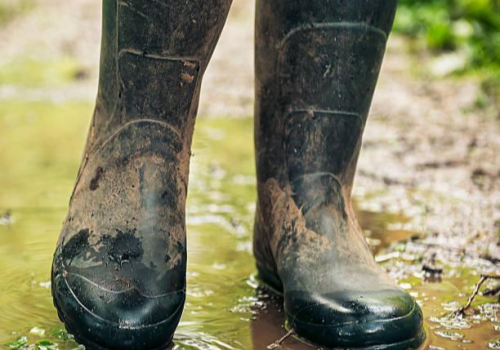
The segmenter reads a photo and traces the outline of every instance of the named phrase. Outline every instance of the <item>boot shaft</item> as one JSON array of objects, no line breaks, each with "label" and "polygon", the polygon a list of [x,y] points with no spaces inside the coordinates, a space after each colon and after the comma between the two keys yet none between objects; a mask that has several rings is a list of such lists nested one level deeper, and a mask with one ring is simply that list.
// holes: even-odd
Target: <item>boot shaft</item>
[{"label": "boot shaft", "polygon": [[89,143],[90,148],[99,147],[102,142],[124,125],[142,119],[152,120],[167,124],[184,142],[186,146],[190,145],[198,101],[201,80],[221,31],[232,0],[167,1],[163,0],[103,0],[103,26],[99,88],[96,109],[92,126],[93,130]]},{"label": "boot shaft", "polygon": [[149,153],[153,156],[169,160],[169,173],[175,175],[175,183],[180,181],[187,192],[190,152],[202,78],[225,22],[232,0],[197,0],[191,1],[171,0],[103,0],[103,18],[99,88],[95,109],[73,197],[78,190],[78,185],[89,162],[100,151],[106,149],[119,138],[120,144],[115,146],[114,154],[105,156],[131,159],[137,153]]},{"label": "boot shaft", "polygon": [[336,176],[344,187],[351,187],[362,135],[381,65],[386,43],[394,18],[396,1],[341,1],[283,1],[257,0],[258,14],[256,25],[256,125],[257,166],[259,182],[264,182],[270,178],[276,178],[282,187],[308,174],[327,173]]}]

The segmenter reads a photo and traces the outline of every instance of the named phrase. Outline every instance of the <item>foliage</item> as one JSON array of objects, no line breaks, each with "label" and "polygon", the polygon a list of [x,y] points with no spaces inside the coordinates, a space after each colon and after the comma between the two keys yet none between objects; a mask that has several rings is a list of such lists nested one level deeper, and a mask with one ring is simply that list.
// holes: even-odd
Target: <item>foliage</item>
[{"label": "foliage", "polygon": [[500,67],[500,0],[428,0],[424,1],[404,0],[399,0],[399,7],[395,27],[396,32],[423,40],[428,48],[435,51],[451,51],[458,52],[465,57],[465,63],[462,70],[464,72],[486,68],[490,73],[494,72],[499,77]]},{"label": "foliage", "polygon": [[[4,348],[8,350],[59,350],[59,345],[51,340],[45,339],[39,339],[37,340],[31,339],[31,336],[35,335],[35,337],[45,335],[45,331],[35,326],[30,332],[30,341],[27,336],[20,337],[15,341],[4,344]],[[69,334],[66,330],[60,329],[55,329],[47,333],[57,341],[65,342],[73,339],[73,336]],[[73,350],[82,350],[82,347],[79,346]]]},{"label": "foliage", "polygon": [[27,337],[20,337],[17,341],[5,344],[3,345],[7,348],[13,350],[57,350],[57,345],[52,342],[48,340],[40,340],[35,343],[31,344],[28,343]]},{"label": "foliage", "polygon": [[399,33],[415,39],[418,44],[424,44],[425,48],[439,55],[440,60],[436,60],[433,71],[441,76],[453,73],[477,75],[482,82],[482,92],[477,101],[477,107],[487,110],[487,114],[500,117],[500,0],[428,0],[424,1],[404,0],[399,0],[399,7],[394,29]]}]

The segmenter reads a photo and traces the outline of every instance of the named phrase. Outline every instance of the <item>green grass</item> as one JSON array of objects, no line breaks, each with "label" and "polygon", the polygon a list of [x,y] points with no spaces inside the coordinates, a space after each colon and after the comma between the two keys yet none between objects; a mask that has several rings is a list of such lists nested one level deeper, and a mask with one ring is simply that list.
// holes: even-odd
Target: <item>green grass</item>
[{"label": "green grass", "polygon": [[482,82],[482,93],[478,98],[476,107],[484,109],[488,114],[500,119],[500,0],[430,0],[424,1],[400,0],[394,28],[395,32],[402,34],[412,39],[416,51],[424,50],[432,53],[437,56],[445,55],[453,61],[440,75],[462,75],[473,76]]},{"label": "green grass", "polygon": [[49,61],[29,59],[21,59],[10,61],[0,65],[0,85],[16,85],[24,87],[48,87],[72,81],[78,78],[82,71],[77,61],[73,58],[66,57],[53,61]]},{"label": "green grass", "polygon": [[400,0],[395,26],[395,31],[411,37],[421,39],[429,49],[435,52],[447,52],[454,51],[459,52],[466,57],[465,71],[487,67],[500,73],[500,0],[432,0],[424,1]]}]

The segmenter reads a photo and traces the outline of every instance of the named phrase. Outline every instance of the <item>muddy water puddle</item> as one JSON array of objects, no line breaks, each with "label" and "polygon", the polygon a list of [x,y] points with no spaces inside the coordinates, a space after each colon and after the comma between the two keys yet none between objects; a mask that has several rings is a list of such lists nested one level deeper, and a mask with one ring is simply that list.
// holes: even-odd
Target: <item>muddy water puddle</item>
[{"label": "muddy water puddle", "polygon": [[[255,198],[252,134],[252,121],[248,119],[200,119],[195,137],[188,211],[188,298],[182,320],[175,337],[174,349],[249,349],[262,350],[285,334],[280,301],[259,288],[253,276],[255,271],[251,250],[252,227]],[[11,349],[82,349],[64,330],[53,307],[50,292],[50,267],[52,255],[66,211],[66,207],[78,166],[91,107],[87,105],[50,105],[39,103],[13,103],[0,107],[0,301],[0,343]],[[384,266],[423,306],[429,338],[423,349],[500,349],[499,305],[495,297],[477,296],[465,318],[445,318],[449,313],[465,304],[481,273],[493,273],[491,266],[463,259],[440,265],[444,272],[430,279],[422,270],[423,261],[417,253],[421,247],[411,239],[417,232],[409,228],[410,218],[400,214],[363,210],[366,206],[358,205],[358,214],[371,246]],[[282,344],[281,349],[315,349],[293,338],[289,338]],[[496,288],[496,281],[487,281],[482,289]],[[358,197],[358,204],[375,199]]]}]

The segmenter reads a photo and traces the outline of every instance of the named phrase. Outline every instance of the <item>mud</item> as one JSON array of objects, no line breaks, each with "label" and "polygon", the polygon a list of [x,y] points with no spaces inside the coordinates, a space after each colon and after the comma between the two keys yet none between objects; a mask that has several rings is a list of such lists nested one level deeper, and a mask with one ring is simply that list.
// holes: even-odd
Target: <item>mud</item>
[{"label": "mud", "polygon": [[[465,305],[482,273],[498,273],[499,174],[500,154],[499,127],[477,103],[481,96],[480,84],[473,78],[434,78],[425,68],[430,57],[415,58],[402,38],[390,35],[387,52],[365,132],[353,197],[360,222],[371,248],[384,268],[417,298],[423,306],[429,338],[428,348],[498,349],[498,305],[496,296],[482,296],[483,291],[497,289],[496,281],[487,281],[464,319],[449,319],[445,316]],[[95,98],[99,59],[100,3],[92,0],[44,0],[43,4],[0,29],[2,63],[36,54],[51,70],[62,56],[71,56],[88,74],[88,79],[41,87],[27,87],[16,83],[0,86],[1,157],[0,196],[0,267],[3,279],[0,302],[0,341],[7,343],[26,336],[28,345],[47,338],[64,350],[78,347],[61,329],[51,303],[48,278],[51,257],[70,194],[82,147],[81,141]],[[254,293],[255,280],[249,277],[254,271],[250,248],[254,201],[251,120],[244,118],[253,114],[253,1],[235,0],[231,15],[204,79],[196,144],[192,180],[188,218],[190,235],[189,302],[176,338],[178,349],[207,348],[263,349],[284,335],[282,313],[266,294]],[[440,280],[426,280],[423,262],[435,254],[434,265],[441,269]],[[282,349],[312,349],[294,339],[287,339]],[[202,118],[207,117],[239,117],[244,119]],[[455,333],[454,341],[445,336]]]},{"label": "mud", "polygon": [[99,182],[104,172],[104,170],[102,167],[98,167],[96,170],[96,172],[90,183],[90,190],[93,191],[97,190],[99,187]]}]

